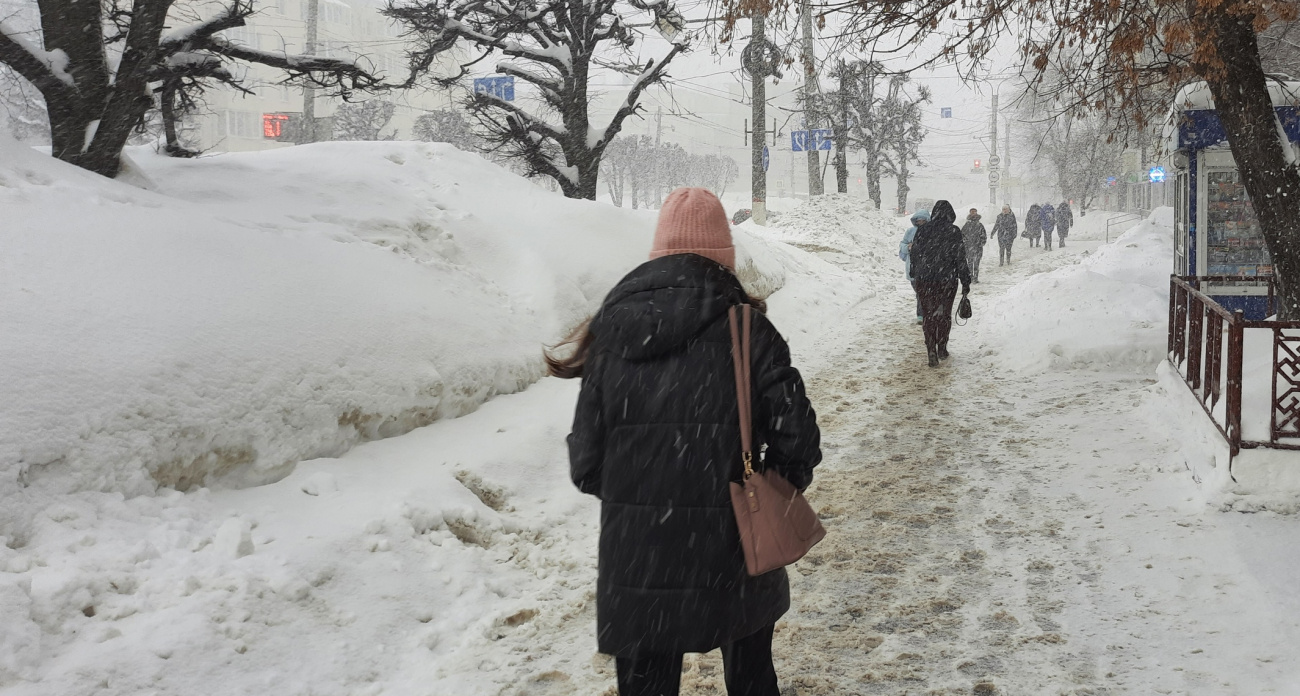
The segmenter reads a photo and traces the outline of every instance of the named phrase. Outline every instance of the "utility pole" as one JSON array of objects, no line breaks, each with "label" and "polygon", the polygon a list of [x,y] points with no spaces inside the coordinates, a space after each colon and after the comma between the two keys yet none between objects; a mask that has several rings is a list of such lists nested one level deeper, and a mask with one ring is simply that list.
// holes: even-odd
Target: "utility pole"
[{"label": "utility pole", "polygon": [[998,103],[998,93],[995,87],[992,96],[991,131],[990,155],[988,165],[989,175],[989,205],[996,205],[997,201],[996,196],[999,179],[998,166],[999,162],[997,137],[998,133],[997,125]]},{"label": "utility pole", "polygon": [[1006,186],[1005,185],[1004,203],[1011,203],[1012,190],[1010,186],[1011,172],[1011,152],[1010,148],[1011,136],[1011,122],[1009,118],[1005,123],[1004,149],[1005,155],[1003,164],[1004,174]]},{"label": "utility pole", "polygon": [[834,126],[835,148],[834,158],[836,170],[837,192],[847,194],[848,174],[846,153],[848,148],[849,124],[849,116],[848,101],[845,84],[847,77],[845,62],[842,58],[839,62],[840,80],[837,102],[838,109]]},{"label": "utility pole", "polygon": [[660,147],[662,132],[662,106],[657,106],[656,111],[656,126],[654,162],[655,166],[654,176],[655,204],[656,209],[662,208],[662,198],[661,183],[663,179],[661,152]]},{"label": "utility pole", "polygon": [[765,27],[765,13],[757,11],[752,19],[751,56],[750,72],[752,80],[753,115],[754,135],[751,149],[752,215],[755,224],[766,226],[766,172],[763,161],[764,139],[761,135],[766,118],[765,111],[765,85],[768,57],[766,48]]},{"label": "utility pole", "polygon": [[[824,194],[824,185],[822,180],[817,141],[810,136],[815,126],[815,120],[812,116],[818,78],[815,65],[811,0],[803,0],[803,45],[805,114],[805,127],[808,131],[808,136],[805,141],[807,150],[808,182],[809,197]],[[793,189],[793,175],[790,183]]]},{"label": "utility pole", "polygon": [[[308,83],[304,83],[303,94],[303,107],[301,131],[299,138],[301,143],[310,143],[317,141],[316,124],[314,106],[314,88]],[[319,0],[305,0],[307,15],[306,22],[304,54],[310,56],[315,55],[317,49]]]}]

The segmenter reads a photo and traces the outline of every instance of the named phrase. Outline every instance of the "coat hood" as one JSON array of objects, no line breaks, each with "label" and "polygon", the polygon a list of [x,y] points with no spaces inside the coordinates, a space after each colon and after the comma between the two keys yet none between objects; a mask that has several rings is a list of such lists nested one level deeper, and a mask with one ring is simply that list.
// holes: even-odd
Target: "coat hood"
[{"label": "coat hood", "polygon": [[931,220],[938,221],[951,225],[956,219],[956,215],[954,210],[949,202],[945,200],[938,200],[935,204],[931,211]]},{"label": "coat hood", "polygon": [[597,345],[630,360],[649,360],[678,349],[715,322],[732,306],[746,302],[747,296],[736,276],[719,263],[695,254],[674,254],[646,262],[629,273],[610,292],[590,326]]},{"label": "coat hood", "polygon": [[916,225],[918,220],[922,223],[927,222],[931,219],[931,215],[929,211],[921,209],[913,213],[910,219]]},{"label": "coat hood", "polygon": [[977,213],[973,213],[968,215],[967,220],[974,221],[978,221],[982,219],[981,215]]}]

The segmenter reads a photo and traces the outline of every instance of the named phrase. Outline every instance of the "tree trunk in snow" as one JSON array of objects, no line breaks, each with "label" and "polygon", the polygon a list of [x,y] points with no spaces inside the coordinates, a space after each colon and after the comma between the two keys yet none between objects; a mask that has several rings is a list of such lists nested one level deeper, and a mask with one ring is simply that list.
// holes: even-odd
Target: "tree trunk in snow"
[{"label": "tree trunk in snow", "polygon": [[879,161],[873,150],[869,147],[865,166],[868,192],[868,196],[874,203],[877,209],[880,209],[882,200],[881,185],[880,181],[881,177],[880,166]]},{"label": "tree trunk in snow", "polygon": [[908,184],[909,174],[906,153],[901,158],[901,162],[897,184],[897,212],[901,214],[906,212],[907,208],[907,199],[910,189]]},{"label": "tree trunk in snow", "polygon": [[1228,10],[1221,8],[1215,11],[1206,11],[1194,20],[1201,35],[1212,41],[1223,66],[1208,66],[1203,71],[1214,99],[1217,112],[1227,134],[1231,150],[1260,225],[1263,237],[1271,257],[1278,291],[1280,318],[1290,320],[1300,318],[1300,173],[1284,152],[1291,149],[1291,144],[1284,142],[1270,97],[1258,50],[1256,34],[1248,17],[1231,17]]}]

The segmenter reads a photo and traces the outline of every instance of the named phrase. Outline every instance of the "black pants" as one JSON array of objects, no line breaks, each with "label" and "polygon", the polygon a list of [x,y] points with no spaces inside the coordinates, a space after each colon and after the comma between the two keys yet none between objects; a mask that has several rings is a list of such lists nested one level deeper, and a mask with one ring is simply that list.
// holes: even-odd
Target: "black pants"
[{"label": "black pants", "polygon": [[940,346],[946,347],[951,329],[953,306],[957,293],[958,281],[954,279],[950,281],[936,282],[917,282],[916,287],[922,304],[923,328],[927,352],[936,352]]},{"label": "black pants", "polygon": [[1052,249],[1052,230],[1048,229],[1049,230],[1044,230],[1044,248],[1048,250]]},{"label": "black pants", "polygon": [[999,263],[1010,263],[1011,259],[1011,251],[1014,240],[999,240]]},{"label": "black pants", "polygon": [[[774,626],[769,626],[751,635],[721,647],[724,669],[724,678],[729,696],[780,696],[772,658],[772,643]],[[679,696],[683,654],[646,654],[630,658],[616,658],[618,688],[620,696]]]}]

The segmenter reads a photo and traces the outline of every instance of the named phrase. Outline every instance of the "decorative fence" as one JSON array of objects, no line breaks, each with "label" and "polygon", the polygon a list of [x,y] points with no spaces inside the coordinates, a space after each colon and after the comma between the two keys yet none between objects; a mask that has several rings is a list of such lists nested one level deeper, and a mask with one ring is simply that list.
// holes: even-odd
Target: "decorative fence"
[{"label": "decorative fence", "polygon": [[[1300,438],[1300,321],[1247,320],[1241,310],[1230,312],[1201,290],[1204,285],[1267,286],[1269,314],[1275,314],[1274,280],[1270,277],[1208,276],[1171,276],[1168,342],[1168,358],[1229,445],[1231,458],[1243,449],[1268,448],[1300,450],[1300,441],[1283,442],[1283,438]],[[1272,359],[1269,377],[1255,373],[1248,377],[1253,380],[1270,379],[1271,384],[1243,384],[1243,365],[1247,330],[1267,330],[1272,332]],[[1253,395],[1270,394],[1268,440],[1244,439],[1242,430],[1243,386]]]}]

